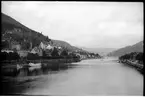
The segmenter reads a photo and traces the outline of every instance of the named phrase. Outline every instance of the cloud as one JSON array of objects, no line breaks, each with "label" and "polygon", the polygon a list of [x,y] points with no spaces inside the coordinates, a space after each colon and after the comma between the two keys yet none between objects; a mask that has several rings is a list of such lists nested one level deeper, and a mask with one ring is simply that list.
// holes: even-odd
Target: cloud
[{"label": "cloud", "polygon": [[8,2],[4,1],[2,3],[2,12],[6,13],[30,28],[43,33],[44,35],[48,35],[49,37],[54,39],[67,41],[73,45],[87,46],[96,48],[99,47],[111,47],[117,48],[125,46],[131,44],[135,43],[143,39],[142,37],[143,35],[143,3],[137,2],[136,3],[126,2],[122,3],[116,2],[107,3],[103,2],[44,2],[46,1],[40,2],[35,1],[37,2],[32,1],[26,2],[21,1],[21,2],[12,1]]}]

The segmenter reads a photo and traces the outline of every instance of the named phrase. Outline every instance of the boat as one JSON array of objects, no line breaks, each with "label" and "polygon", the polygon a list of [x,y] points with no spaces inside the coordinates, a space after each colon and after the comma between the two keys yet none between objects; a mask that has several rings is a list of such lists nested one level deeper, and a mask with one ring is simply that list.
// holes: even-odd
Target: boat
[{"label": "boat", "polygon": [[35,63],[37,64],[31,63],[27,64],[32,67],[35,66],[41,66],[41,63]]},{"label": "boat", "polygon": [[21,65],[17,64],[16,66],[17,70],[21,69],[23,67]]},{"label": "boat", "polygon": [[31,71],[36,70],[41,68],[41,66],[32,66],[28,68],[30,72]]}]

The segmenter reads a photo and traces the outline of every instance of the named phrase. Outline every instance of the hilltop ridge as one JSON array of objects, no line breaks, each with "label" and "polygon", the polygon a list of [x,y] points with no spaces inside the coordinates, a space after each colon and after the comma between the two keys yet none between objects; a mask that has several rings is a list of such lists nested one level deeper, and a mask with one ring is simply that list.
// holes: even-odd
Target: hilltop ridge
[{"label": "hilltop ridge", "polygon": [[125,48],[121,48],[112,52],[107,55],[110,56],[121,56],[128,53],[135,52],[143,52],[143,41],[141,41],[133,45],[124,47]]}]

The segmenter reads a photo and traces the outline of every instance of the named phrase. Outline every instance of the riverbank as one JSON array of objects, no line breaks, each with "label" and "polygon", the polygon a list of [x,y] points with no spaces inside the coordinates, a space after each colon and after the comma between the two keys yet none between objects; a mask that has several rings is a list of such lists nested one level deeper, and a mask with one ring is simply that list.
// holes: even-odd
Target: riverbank
[{"label": "riverbank", "polygon": [[129,60],[119,60],[119,63],[122,63],[126,65],[130,66],[134,68],[142,74],[143,74],[143,68],[144,68],[143,64],[140,64],[136,62],[133,62]]},{"label": "riverbank", "polygon": [[74,59],[47,59],[33,60],[26,60],[28,59],[22,60],[2,60],[1,63],[8,64],[20,64],[23,65],[21,64],[25,65],[23,64],[34,63],[66,63],[77,62],[81,61],[81,60],[77,58],[72,58]]}]

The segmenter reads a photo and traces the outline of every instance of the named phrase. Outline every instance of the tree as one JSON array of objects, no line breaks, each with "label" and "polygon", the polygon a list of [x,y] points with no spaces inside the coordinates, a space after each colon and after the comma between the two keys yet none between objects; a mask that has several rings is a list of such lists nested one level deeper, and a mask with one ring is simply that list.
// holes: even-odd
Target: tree
[{"label": "tree", "polygon": [[20,57],[17,52],[13,52],[11,56],[13,60],[17,60],[21,58]]},{"label": "tree", "polygon": [[138,53],[136,56],[136,60],[141,61],[143,61],[143,53]]},{"label": "tree", "polygon": [[65,48],[61,53],[61,56],[66,57],[68,56],[68,52]]},{"label": "tree", "polygon": [[54,57],[58,57],[59,55],[57,48],[54,47],[54,48],[51,54],[53,58]]},{"label": "tree", "polygon": [[44,40],[49,42],[51,39],[50,40],[48,36],[46,36],[46,40]]},{"label": "tree", "polygon": [[7,60],[8,56],[8,53],[4,52],[1,52],[1,57],[2,55],[1,60]]},{"label": "tree", "polygon": [[24,42],[21,44],[21,48],[25,50],[28,50],[30,47],[30,42]]},{"label": "tree", "polygon": [[2,41],[1,47],[4,48],[9,48],[9,43],[6,39],[6,41]]},{"label": "tree", "polygon": [[40,59],[39,55],[38,54],[28,53],[27,58],[29,60],[33,60]]},{"label": "tree", "polygon": [[2,57],[3,55],[2,60],[19,60],[20,58],[20,57],[17,52],[8,52],[10,53],[5,52],[1,52]]}]

